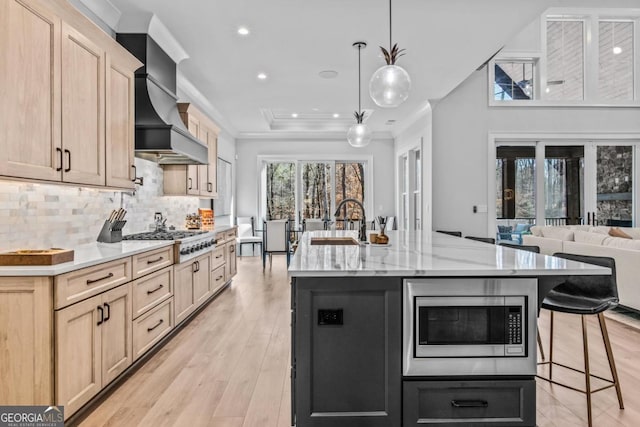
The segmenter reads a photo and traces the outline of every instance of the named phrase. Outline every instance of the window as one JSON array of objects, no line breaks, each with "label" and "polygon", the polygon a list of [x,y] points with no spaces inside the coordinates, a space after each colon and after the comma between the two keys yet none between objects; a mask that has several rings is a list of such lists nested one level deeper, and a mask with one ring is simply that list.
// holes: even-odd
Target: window
[{"label": "window", "polygon": [[[635,39],[639,33],[640,13],[634,9],[621,9],[621,14],[602,16],[602,10],[586,11],[582,9],[553,9],[550,15],[542,16],[539,36],[529,27],[515,39],[512,46],[508,46],[494,59],[489,62],[488,72],[489,84],[488,93],[490,106],[549,106],[553,105],[588,106],[605,104],[611,106],[640,106],[639,94],[640,76],[638,69],[638,57],[640,50]],[[531,43],[537,38],[539,43]]]},{"label": "window", "polygon": [[[336,162],[336,187],[335,200],[336,206],[343,200],[350,198],[358,200],[364,204],[365,185],[364,180],[364,164],[360,162],[347,163],[343,162]],[[343,207],[340,216],[343,218],[353,220],[361,220],[363,216],[362,209],[356,203],[348,202]]]},{"label": "window", "polygon": [[494,66],[494,100],[500,101],[517,100],[527,100],[534,99],[534,68],[535,64],[533,60],[520,60],[516,61],[506,60],[496,60]]},{"label": "window", "polygon": [[551,100],[584,100],[584,22],[575,20],[547,20],[547,70],[547,80],[543,98]]},{"label": "window", "polygon": [[[347,198],[353,198],[364,204],[369,203],[368,208],[372,205],[366,196],[372,194],[368,184],[371,179],[366,160],[342,161],[331,161],[295,160],[263,159],[263,166],[260,203],[262,216],[269,220],[276,219],[290,219],[300,226],[303,219],[319,219],[332,218],[338,203]],[[356,203],[346,203],[338,217],[353,220],[361,219],[363,215],[362,210]],[[344,221],[338,221],[338,228],[342,228]]]},{"label": "window", "polygon": [[289,163],[268,163],[266,167],[266,220],[272,220],[294,218],[295,212],[295,200],[294,196],[295,182],[295,163],[287,162]]},{"label": "window", "polygon": [[332,179],[331,175],[332,163],[302,163],[302,218],[309,219],[315,219],[328,218],[330,214],[330,207],[332,191]]},{"label": "window", "polygon": [[607,21],[599,21],[599,57],[598,90],[599,98],[606,100],[634,100],[634,46],[633,39],[634,27],[633,22]]}]

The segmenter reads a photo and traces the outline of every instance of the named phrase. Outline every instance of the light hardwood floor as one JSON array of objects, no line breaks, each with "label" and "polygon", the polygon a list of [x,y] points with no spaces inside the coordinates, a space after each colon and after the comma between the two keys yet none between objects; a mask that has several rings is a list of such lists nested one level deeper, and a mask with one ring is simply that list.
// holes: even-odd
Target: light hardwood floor
[{"label": "light hardwood floor", "polygon": [[[120,386],[81,422],[80,426],[138,426],[283,427],[290,425],[290,396],[289,369],[290,349],[290,294],[284,256],[273,256],[273,269],[262,273],[261,257],[238,257],[238,274],[228,288],[152,358]],[[609,389],[595,394],[593,400],[594,426],[640,426],[640,330],[609,319],[607,323],[620,376],[626,410],[619,410],[614,389]],[[537,393],[537,421],[539,426],[586,426],[586,400],[582,394],[538,380]],[[582,357],[579,317],[558,315],[556,320],[555,360],[580,366]],[[589,321],[590,356],[594,372],[608,377],[607,363],[596,321]],[[582,388],[584,382],[580,376],[566,373],[554,367],[554,377],[568,380]],[[539,322],[545,348],[548,352],[548,315],[543,313]]]}]

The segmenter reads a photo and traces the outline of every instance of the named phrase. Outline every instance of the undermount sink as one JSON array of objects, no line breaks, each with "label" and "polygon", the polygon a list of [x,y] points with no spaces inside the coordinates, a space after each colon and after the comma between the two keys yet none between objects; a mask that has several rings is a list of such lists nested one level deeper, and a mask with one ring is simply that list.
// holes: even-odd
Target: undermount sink
[{"label": "undermount sink", "polygon": [[311,245],[359,245],[358,241],[352,237],[313,237],[309,240]]}]

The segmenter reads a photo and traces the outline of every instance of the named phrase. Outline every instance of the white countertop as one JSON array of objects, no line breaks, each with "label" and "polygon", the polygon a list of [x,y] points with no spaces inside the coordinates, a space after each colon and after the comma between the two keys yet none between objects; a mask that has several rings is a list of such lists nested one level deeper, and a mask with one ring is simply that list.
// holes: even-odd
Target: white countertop
[{"label": "white countertop", "polygon": [[351,236],[357,238],[357,231],[315,231],[303,234],[289,267],[289,275],[294,277],[385,276],[501,276],[584,275],[611,274],[610,268],[601,267],[470,240],[435,232],[411,233],[396,231],[388,231],[390,246],[380,246],[368,244],[358,246],[310,245],[309,237],[340,236]]},{"label": "white countertop", "polygon": [[140,240],[138,241],[124,241],[117,243],[101,243],[97,242],[78,246],[70,249],[74,249],[74,260],[69,262],[53,265],[31,266],[0,266],[0,276],[53,276],[122,258],[144,252],[164,247],[173,245],[173,241],[169,241],[165,240],[161,241]]},{"label": "white countertop", "polygon": [[[0,276],[54,276],[87,267],[134,255],[140,253],[150,251],[175,244],[173,240],[123,240],[122,242],[116,243],[103,243],[95,242],[67,249],[74,249],[74,261],[53,265],[29,266],[0,266]],[[223,232],[231,229],[236,226],[228,226],[224,225],[215,228],[212,232],[215,233]]]}]

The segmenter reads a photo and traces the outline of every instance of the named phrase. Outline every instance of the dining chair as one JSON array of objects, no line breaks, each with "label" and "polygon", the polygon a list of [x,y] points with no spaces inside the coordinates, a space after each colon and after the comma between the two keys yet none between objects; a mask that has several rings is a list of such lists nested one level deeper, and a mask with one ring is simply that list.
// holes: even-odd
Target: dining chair
[{"label": "dining chair", "polygon": [[267,253],[269,256],[270,269],[272,266],[272,254],[277,253],[286,254],[287,266],[288,268],[290,261],[289,235],[290,237],[289,220],[285,219],[282,220],[272,220],[263,222],[263,272],[266,266],[266,261]]},{"label": "dining chair", "polygon": [[303,224],[303,232],[306,231],[311,231],[326,230],[327,228],[327,221],[326,221],[322,219],[303,219],[302,226]]},{"label": "dining chair", "polygon": [[242,256],[242,245],[251,244],[252,246],[252,255],[253,255],[255,248],[256,243],[262,250],[263,238],[255,235],[255,221],[254,217],[237,217],[236,223],[238,227],[238,236],[236,240],[239,246],[240,251],[240,256]]}]

